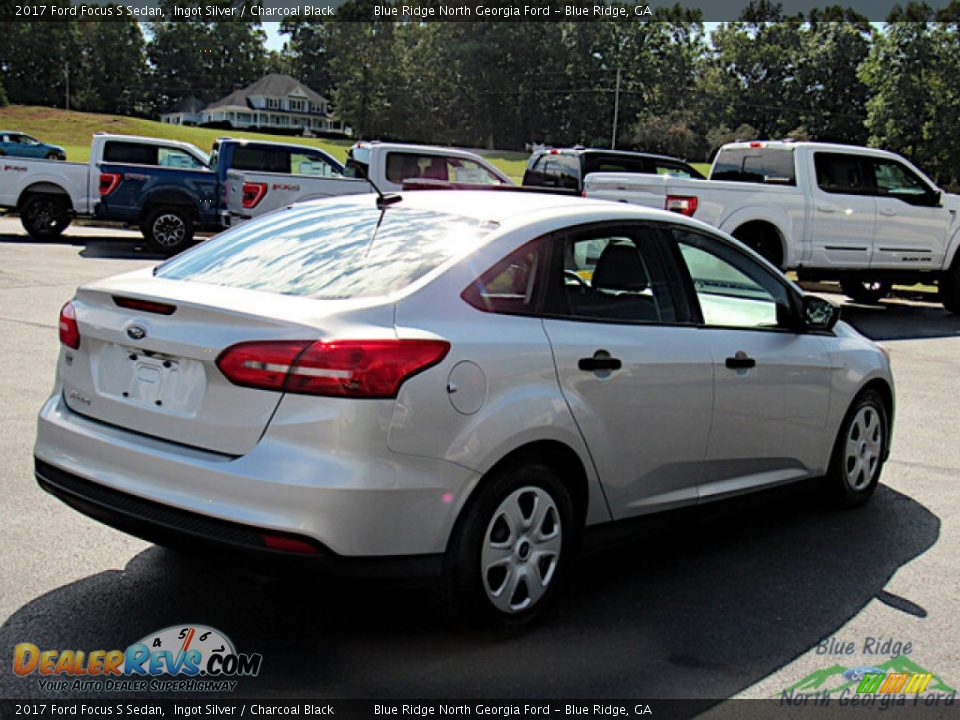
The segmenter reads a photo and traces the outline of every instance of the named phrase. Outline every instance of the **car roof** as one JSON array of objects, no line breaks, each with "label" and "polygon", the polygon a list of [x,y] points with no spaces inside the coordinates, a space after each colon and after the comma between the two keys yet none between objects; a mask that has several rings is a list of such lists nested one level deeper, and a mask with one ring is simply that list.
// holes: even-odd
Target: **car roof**
[{"label": "car roof", "polygon": [[[575,220],[577,215],[592,216],[599,212],[608,215],[612,219],[665,220],[673,222],[683,222],[689,219],[675,213],[635,205],[562,194],[533,192],[518,190],[419,190],[397,193],[403,199],[388,208],[408,208],[432,211],[501,225],[546,214],[562,215]],[[337,201],[353,203],[359,206],[375,204],[377,197],[373,193],[338,197]],[[312,202],[325,203],[331,199],[322,199]],[[697,221],[689,221],[694,225],[702,224]]]}]

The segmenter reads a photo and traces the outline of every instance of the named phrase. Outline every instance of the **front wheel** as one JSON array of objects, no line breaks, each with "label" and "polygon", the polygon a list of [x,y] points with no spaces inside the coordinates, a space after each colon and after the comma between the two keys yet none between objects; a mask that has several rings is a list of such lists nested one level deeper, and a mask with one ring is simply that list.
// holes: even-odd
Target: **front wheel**
[{"label": "front wheel", "polygon": [[178,253],[187,247],[193,238],[194,229],[191,214],[189,209],[169,206],[156,208],[148,214],[142,226],[142,233],[152,249],[165,256],[171,256]]},{"label": "front wheel", "polygon": [[507,466],[485,480],[456,525],[444,560],[444,583],[446,595],[454,613],[469,624],[509,631],[523,628],[542,612],[553,596],[570,562],[579,534],[570,494],[563,482],[551,468],[538,462]]},{"label": "front wheel", "polygon": [[892,282],[881,280],[855,280],[849,279],[841,281],[841,287],[845,295],[846,295],[856,302],[863,304],[875,304],[888,295],[892,288]]},{"label": "front wheel", "polygon": [[889,413],[881,397],[875,390],[868,390],[857,397],[847,412],[837,437],[825,486],[830,499],[842,508],[852,508],[865,504],[875,491],[887,455],[889,439]]},{"label": "front wheel", "polygon": [[53,194],[36,194],[26,200],[20,208],[21,223],[28,234],[35,239],[43,241],[53,240],[59,237],[71,222],[69,206],[63,197]]}]

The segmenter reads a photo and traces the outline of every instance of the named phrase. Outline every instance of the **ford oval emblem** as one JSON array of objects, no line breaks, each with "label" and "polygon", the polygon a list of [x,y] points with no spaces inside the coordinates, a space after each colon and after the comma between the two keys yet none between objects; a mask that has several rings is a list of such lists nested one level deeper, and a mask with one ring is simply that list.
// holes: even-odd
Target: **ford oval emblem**
[{"label": "ford oval emblem", "polygon": [[146,329],[141,326],[137,325],[132,325],[126,329],[126,333],[131,339],[136,340],[141,340],[146,337],[147,333]]}]

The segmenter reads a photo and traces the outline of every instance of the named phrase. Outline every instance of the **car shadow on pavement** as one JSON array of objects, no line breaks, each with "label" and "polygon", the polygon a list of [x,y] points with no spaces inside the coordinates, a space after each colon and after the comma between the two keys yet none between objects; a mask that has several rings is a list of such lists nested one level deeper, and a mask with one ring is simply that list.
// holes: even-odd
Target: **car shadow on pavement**
[{"label": "car shadow on pavement", "polygon": [[864,305],[849,303],[842,305],[841,318],[855,327],[858,331],[874,340],[897,340],[960,337],[960,316],[949,312],[941,305],[918,296],[908,303],[898,299],[886,300],[876,305]]},{"label": "car shadow on pavement", "polygon": [[[940,519],[914,500],[882,485],[868,507],[844,513],[823,508],[810,491],[757,502],[715,520],[675,523],[668,534],[659,534],[584,558],[575,568],[556,606],[528,633],[511,639],[466,631],[446,621],[430,588],[259,575],[246,569],[152,547],[132,558],[123,570],[105,571],[65,585],[22,606],[0,629],[0,656],[10,659],[16,643],[29,641],[43,648],[122,649],[152,632],[172,625],[198,623],[214,626],[232,639],[239,652],[260,652],[264,659],[260,676],[241,680],[236,695],[249,697],[470,698],[728,698],[784,666],[835,632],[875,598],[892,606],[884,587],[896,570],[930,548],[939,537]],[[35,678],[0,674],[0,697],[42,696]],[[925,612],[910,598],[899,598],[901,608],[917,617]]]}]

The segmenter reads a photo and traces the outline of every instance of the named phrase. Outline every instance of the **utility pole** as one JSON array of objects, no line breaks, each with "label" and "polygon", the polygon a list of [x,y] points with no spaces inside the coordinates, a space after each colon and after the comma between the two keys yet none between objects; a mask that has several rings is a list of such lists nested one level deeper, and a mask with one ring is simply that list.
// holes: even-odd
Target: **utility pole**
[{"label": "utility pole", "polygon": [[69,63],[65,62],[64,66],[65,82],[65,109],[68,110],[70,109],[70,98],[69,75]]},{"label": "utility pole", "polygon": [[615,99],[614,108],[612,132],[611,149],[616,149],[619,104],[619,99],[621,76],[621,70],[618,66],[616,73]]}]

